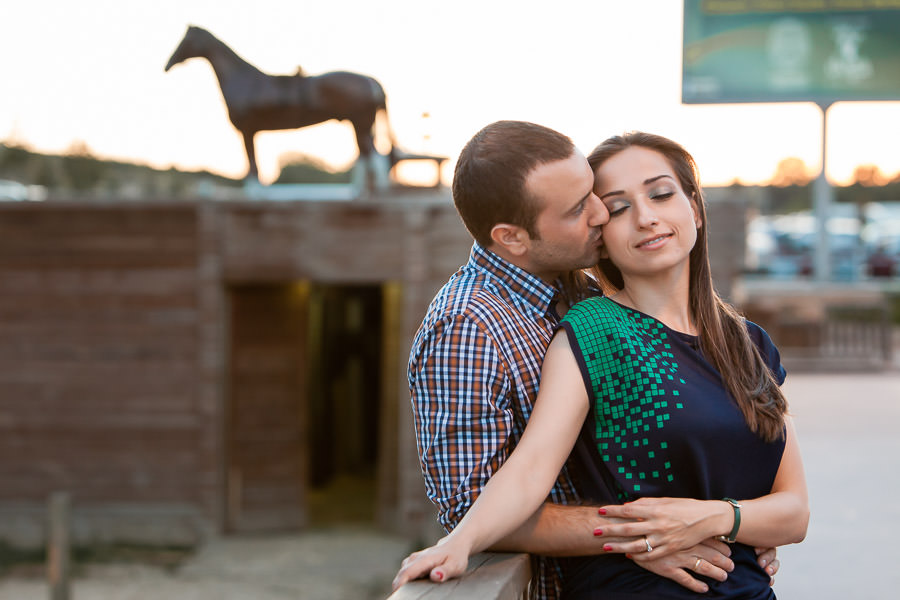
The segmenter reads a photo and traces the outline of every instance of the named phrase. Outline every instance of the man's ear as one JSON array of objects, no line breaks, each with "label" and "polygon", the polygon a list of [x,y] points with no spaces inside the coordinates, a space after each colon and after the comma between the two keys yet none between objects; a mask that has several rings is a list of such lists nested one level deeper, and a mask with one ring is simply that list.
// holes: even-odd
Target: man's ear
[{"label": "man's ear", "polygon": [[519,226],[503,223],[498,223],[491,229],[491,237],[495,244],[509,253],[514,256],[523,256],[528,250],[530,246],[530,237],[525,229]]}]

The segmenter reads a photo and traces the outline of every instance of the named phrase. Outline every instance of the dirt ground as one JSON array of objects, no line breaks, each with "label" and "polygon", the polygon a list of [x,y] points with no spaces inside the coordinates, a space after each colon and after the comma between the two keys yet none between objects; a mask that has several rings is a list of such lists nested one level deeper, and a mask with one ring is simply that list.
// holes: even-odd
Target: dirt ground
[{"label": "dirt ground", "polygon": [[[72,582],[72,600],[145,600],[165,598],[184,600],[373,600],[386,598],[390,592],[390,583],[401,561],[411,550],[408,541],[361,527],[334,527],[305,533],[301,535],[256,537],[237,536],[214,539],[175,568],[159,564],[111,563],[79,565]],[[48,587],[40,569],[20,569],[0,580],[0,600],[47,600]]]}]

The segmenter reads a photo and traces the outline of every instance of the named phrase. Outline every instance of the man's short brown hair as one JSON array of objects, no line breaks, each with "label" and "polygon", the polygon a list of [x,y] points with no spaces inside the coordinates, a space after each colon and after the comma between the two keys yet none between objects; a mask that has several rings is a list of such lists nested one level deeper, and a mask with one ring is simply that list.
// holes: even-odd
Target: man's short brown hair
[{"label": "man's short brown hair", "polygon": [[497,223],[506,223],[523,227],[532,238],[538,238],[535,225],[540,208],[538,199],[530,196],[525,187],[527,176],[539,165],[570,158],[576,150],[570,138],[549,128],[529,122],[504,120],[492,123],[476,133],[463,149],[456,164],[452,186],[452,194],[457,210],[470,233],[480,245],[486,247],[491,244],[491,230]]}]

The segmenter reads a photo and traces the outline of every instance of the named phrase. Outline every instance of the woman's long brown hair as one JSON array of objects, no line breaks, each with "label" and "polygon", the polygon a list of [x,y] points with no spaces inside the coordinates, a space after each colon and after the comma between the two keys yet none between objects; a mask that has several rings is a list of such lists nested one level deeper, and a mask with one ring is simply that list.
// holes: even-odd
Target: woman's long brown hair
[{"label": "woman's long brown hair", "polygon": [[[693,197],[701,221],[696,242],[690,253],[690,267],[689,310],[698,330],[702,352],[722,376],[725,386],[737,403],[750,429],[766,441],[773,441],[783,436],[784,416],[787,409],[787,402],[765,361],[750,337],[743,316],[732,306],[721,298],[714,289],[709,263],[706,209],[699,181],[698,169],[692,156],[679,144],[662,136],[641,132],[630,132],[621,136],[613,136],[596,147],[587,159],[594,171],[608,159],[629,147],[638,146],[658,152],[665,157],[677,176],[682,190],[689,198]],[[622,274],[609,259],[601,259],[594,271],[605,292],[622,290],[624,284]]]}]

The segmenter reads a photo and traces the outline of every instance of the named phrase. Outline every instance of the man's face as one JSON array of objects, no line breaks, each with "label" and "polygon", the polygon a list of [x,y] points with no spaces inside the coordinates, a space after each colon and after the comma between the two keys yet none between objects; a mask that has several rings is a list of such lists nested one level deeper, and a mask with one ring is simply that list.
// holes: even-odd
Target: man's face
[{"label": "man's face", "polygon": [[528,264],[526,269],[550,283],[565,272],[595,265],[599,259],[601,245],[601,226],[609,220],[609,214],[605,206],[593,192],[594,177],[588,162],[577,149],[572,156],[567,159],[539,165],[526,178],[526,189],[538,203],[539,209],[536,225],[536,237],[529,240],[529,249],[525,259]]}]

